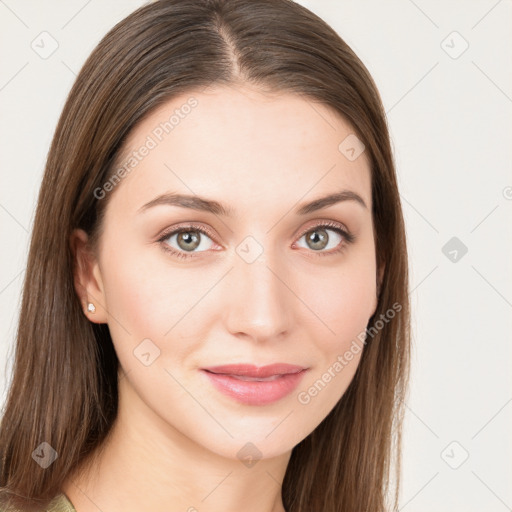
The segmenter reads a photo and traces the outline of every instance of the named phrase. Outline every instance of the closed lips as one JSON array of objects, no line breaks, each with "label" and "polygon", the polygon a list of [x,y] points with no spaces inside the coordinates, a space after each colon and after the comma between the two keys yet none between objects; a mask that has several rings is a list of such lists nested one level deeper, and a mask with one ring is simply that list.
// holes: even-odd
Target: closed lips
[{"label": "closed lips", "polygon": [[201,369],[202,373],[206,375],[217,390],[237,402],[252,406],[256,405],[260,406],[270,404],[279,400],[290,394],[298,385],[303,375],[309,368],[283,363],[277,363],[259,367],[247,364],[232,364]]}]

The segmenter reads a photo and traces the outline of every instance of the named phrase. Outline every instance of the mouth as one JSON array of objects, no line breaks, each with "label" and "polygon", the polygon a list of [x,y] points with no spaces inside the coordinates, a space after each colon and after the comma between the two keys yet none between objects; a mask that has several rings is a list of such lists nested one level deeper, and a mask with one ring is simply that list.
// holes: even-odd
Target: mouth
[{"label": "mouth", "polygon": [[251,405],[265,405],[280,400],[292,392],[298,385],[304,374],[308,371],[307,367],[282,363],[274,364],[260,367],[247,364],[224,365],[206,368],[202,368],[201,372],[206,375],[217,390],[240,403]]}]

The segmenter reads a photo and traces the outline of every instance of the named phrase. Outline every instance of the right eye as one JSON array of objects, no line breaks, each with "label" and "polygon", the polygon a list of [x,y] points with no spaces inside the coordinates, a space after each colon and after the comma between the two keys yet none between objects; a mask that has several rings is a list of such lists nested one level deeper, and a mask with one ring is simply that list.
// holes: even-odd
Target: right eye
[{"label": "right eye", "polygon": [[208,243],[205,238],[212,242],[212,235],[204,228],[200,228],[192,225],[176,227],[164,233],[158,240],[162,245],[163,249],[180,258],[186,258],[193,257],[194,252],[204,252],[211,248],[212,243]]}]

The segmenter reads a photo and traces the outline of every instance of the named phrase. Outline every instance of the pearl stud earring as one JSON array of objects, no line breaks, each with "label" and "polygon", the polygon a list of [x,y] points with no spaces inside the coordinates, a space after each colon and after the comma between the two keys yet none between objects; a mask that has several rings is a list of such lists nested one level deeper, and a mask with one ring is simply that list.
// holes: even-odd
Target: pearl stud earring
[{"label": "pearl stud earring", "polygon": [[96,309],[95,305],[94,304],[89,302],[87,306],[87,311],[91,313],[95,313]]}]

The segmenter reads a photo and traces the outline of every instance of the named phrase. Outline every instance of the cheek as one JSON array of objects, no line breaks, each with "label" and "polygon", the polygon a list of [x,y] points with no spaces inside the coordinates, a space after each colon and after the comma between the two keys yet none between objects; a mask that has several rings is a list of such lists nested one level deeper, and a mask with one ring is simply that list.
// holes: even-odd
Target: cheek
[{"label": "cheek", "polygon": [[[304,301],[311,310],[304,313],[310,315],[314,320],[311,324],[308,338],[314,341],[318,356],[314,371],[305,380],[297,396],[297,400],[310,413],[318,417],[326,416],[339,400],[351,382],[359,364],[364,346],[366,328],[376,303],[376,287],[374,254],[371,250],[355,251],[341,263],[337,272],[330,268],[303,281],[302,294]],[[318,319],[310,312],[314,311]]]},{"label": "cheek", "polygon": [[[143,246],[139,248],[126,245],[123,249],[118,245],[116,251],[105,251],[102,270],[106,304],[110,316],[109,325],[116,350],[130,351],[144,339],[149,337],[163,352],[164,340],[172,334],[174,338],[179,338],[180,322],[204,292],[199,289],[197,277],[191,280],[191,274],[170,268],[162,257],[148,258],[148,248]],[[179,344],[172,348],[179,352]],[[122,254],[122,258],[117,257]]]},{"label": "cheek", "polygon": [[303,282],[301,298],[316,315],[317,321],[315,325],[317,334],[312,339],[320,338],[326,351],[330,352],[340,350],[361,332],[365,330],[370,317],[376,304],[376,289],[375,266],[372,258],[360,258],[354,257],[339,266],[339,269],[335,271],[331,268],[322,273],[309,278]]},{"label": "cheek", "polygon": [[131,333],[143,333],[148,336],[151,334],[150,325],[155,331],[154,317],[158,315],[158,309],[164,307],[155,285],[157,278],[147,265],[142,264],[142,260],[138,258],[136,253],[132,251],[118,251],[123,255],[122,259],[116,259],[113,252],[111,258],[105,258],[104,271],[104,282],[105,298],[109,314],[113,321],[109,321],[109,325],[119,324]]},{"label": "cheek", "polygon": [[340,272],[335,278],[327,280],[322,293],[310,294],[311,308],[317,313],[321,320],[315,321],[309,333],[309,340],[314,340],[317,358],[315,366],[297,391],[296,400],[302,414],[311,419],[311,423],[301,425],[301,436],[305,436],[330,413],[344,394],[352,381],[358,367],[364,347],[364,338],[367,324],[372,312],[370,308],[372,296],[375,292],[375,279],[371,272],[364,272],[359,268]]},{"label": "cheek", "polygon": [[318,311],[318,315],[321,321],[316,322],[316,327],[310,336],[312,340],[316,340],[316,345],[323,357],[323,366],[329,366],[355,343],[362,347],[363,335],[366,329],[371,312],[370,308],[371,300],[371,294],[375,292],[375,286],[364,276],[359,280],[355,279],[357,275],[353,274],[346,280],[343,275],[331,281],[324,294],[320,294],[314,300],[313,310]]},{"label": "cheek", "polygon": [[102,266],[101,270],[110,313],[118,319],[124,318],[127,324],[145,322],[149,326],[155,326],[155,320],[164,324],[156,327],[169,330],[175,317],[191,302],[202,292],[200,272],[183,271],[189,264],[183,263],[183,269],[179,260],[167,255],[157,242],[151,242],[143,238],[146,234],[133,235],[122,221],[113,216],[109,223],[123,227],[103,234],[109,245],[103,248]]}]

